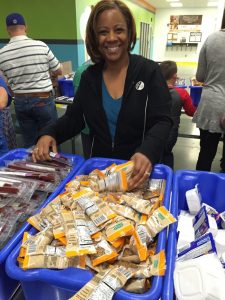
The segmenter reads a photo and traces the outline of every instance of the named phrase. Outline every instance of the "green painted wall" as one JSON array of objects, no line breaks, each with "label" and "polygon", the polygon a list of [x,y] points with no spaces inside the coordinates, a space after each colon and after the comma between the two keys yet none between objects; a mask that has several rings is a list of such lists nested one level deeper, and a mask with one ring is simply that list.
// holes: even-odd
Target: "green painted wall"
[{"label": "green painted wall", "polygon": [[[9,38],[6,30],[5,19],[7,15],[13,12],[21,13],[24,17],[28,27],[28,36],[35,39],[46,40],[53,40],[52,43],[48,44],[58,59],[62,61],[68,60],[72,61],[74,70],[85,61],[84,43],[81,39],[79,27],[80,23],[80,17],[86,6],[90,6],[96,4],[98,0],[0,0],[1,5],[0,18],[0,40],[4,40]],[[137,30],[137,42],[133,53],[139,53],[140,22],[152,23],[154,27],[155,18],[154,14],[128,0],[124,0],[131,10],[135,18]],[[6,41],[0,44],[0,48],[5,45]],[[56,41],[55,40],[64,40],[64,42]]]},{"label": "green painted wall", "polygon": [[2,4],[1,3],[0,22],[0,39],[8,38],[7,31],[6,33],[5,17],[9,14],[13,12],[17,12],[22,14],[26,21],[28,28],[28,32],[29,36],[38,39],[67,39],[72,40],[76,39],[76,8],[75,4],[76,0],[7,0],[1,0]]},{"label": "green painted wall", "polygon": [[[124,0],[124,2],[131,10],[134,16],[136,24],[137,32],[137,38],[139,38],[140,34],[140,22],[152,23],[154,27],[155,18],[155,14],[127,0]],[[80,0],[76,1],[76,5],[77,23],[77,28],[79,28],[79,18],[86,6],[90,6],[93,5],[99,1],[91,0]],[[82,39],[81,38],[80,34],[79,29],[77,35],[78,35],[78,39]]]}]

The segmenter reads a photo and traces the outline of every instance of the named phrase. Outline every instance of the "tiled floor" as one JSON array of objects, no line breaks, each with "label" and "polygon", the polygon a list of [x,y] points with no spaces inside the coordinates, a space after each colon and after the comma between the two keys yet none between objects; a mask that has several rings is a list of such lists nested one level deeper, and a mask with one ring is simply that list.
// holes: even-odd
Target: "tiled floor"
[{"label": "tiled floor", "polygon": [[[195,170],[197,160],[199,152],[199,130],[193,122],[192,124],[192,119],[186,115],[182,114],[179,132],[180,137],[179,137],[177,142],[174,148],[174,156],[175,160],[174,169],[177,170],[182,169],[186,169]],[[220,161],[222,154],[222,142],[220,142],[218,147],[216,156],[213,162],[211,171],[216,172],[220,172]],[[183,137],[185,135],[189,135],[193,137]]]}]

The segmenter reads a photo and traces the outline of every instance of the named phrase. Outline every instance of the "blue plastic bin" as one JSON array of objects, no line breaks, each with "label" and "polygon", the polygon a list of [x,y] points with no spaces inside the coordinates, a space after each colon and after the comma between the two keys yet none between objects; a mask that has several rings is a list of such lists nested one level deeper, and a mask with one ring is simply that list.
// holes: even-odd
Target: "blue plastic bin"
[{"label": "blue plastic bin", "polygon": [[[225,191],[225,174],[200,171],[195,171],[181,170],[174,173],[171,204],[171,213],[177,218],[179,210],[188,210],[185,194],[186,191],[193,188],[197,183],[201,194],[203,202],[208,204],[213,207],[220,212],[225,211],[225,203],[224,199]],[[173,275],[175,264],[176,257],[177,237],[177,223],[170,225],[168,238],[167,253],[167,269],[164,284],[162,296],[162,300],[174,300],[174,294]]]},{"label": "blue plastic bin", "polygon": [[189,86],[190,90],[190,95],[192,99],[194,106],[196,106],[197,107],[200,101],[202,90],[202,86]]},{"label": "blue plastic bin", "polygon": [[67,79],[61,78],[63,79],[58,79],[58,81],[60,92],[62,96],[74,97],[74,91],[73,80],[69,79]]},{"label": "blue plastic bin", "polygon": [[[6,263],[6,269],[9,276],[20,281],[26,299],[39,300],[52,299],[50,300],[58,299],[62,300],[67,299],[73,295],[90,280],[93,276],[90,271],[74,268],[70,268],[63,270],[57,270],[37,269],[24,271],[18,267],[16,260],[19,252],[19,244],[9,256]],[[143,294],[135,294],[126,292],[123,290],[118,291],[113,298],[115,300],[155,300],[160,298],[163,284],[163,277],[154,277],[151,288],[149,291]],[[162,178],[167,180],[163,203],[168,209],[169,207],[171,186],[172,184],[172,171],[168,166],[160,165],[156,165],[152,173],[152,178]],[[116,163],[121,163],[125,161],[113,159],[97,158],[93,158],[86,161],[76,174],[87,174],[96,168],[103,169],[115,162]],[[158,235],[157,252],[165,248],[166,244],[166,236],[167,230],[165,229]]]},{"label": "blue plastic bin", "polygon": [[[29,230],[32,226],[26,222],[18,231],[8,242],[0,251],[0,300],[8,300],[16,288],[18,284],[18,280],[14,280],[7,276],[5,269],[5,262],[8,256],[22,238],[24,232]],[[84,158],[80,156],[76,155],[64,154],[64,155],[73,159],[73,167],[72,171],[68,174],[56,189],[42,204],[39,209],[45,206],[59,194],[63,189],[65,184],[74,177],[74,175],[84,162]],[[4,166],[4,160],[23,159],[28,154],[26,149],[17,149],[9,152],[0,158],[0,166]]]}]

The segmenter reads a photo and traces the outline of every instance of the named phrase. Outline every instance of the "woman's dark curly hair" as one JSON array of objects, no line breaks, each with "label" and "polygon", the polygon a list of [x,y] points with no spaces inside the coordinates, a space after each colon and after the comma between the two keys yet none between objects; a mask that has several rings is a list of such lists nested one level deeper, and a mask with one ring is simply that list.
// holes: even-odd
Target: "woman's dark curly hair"
[{"label": "woman's dark curly hair", "polygon": [[126,21],[128,32],[129,41],[128,44],[128,53],[134,48],[136,41],[136,27],[134,19],[132,14],[130,10],[122,1],[116,0],[102,0],[97,3],[93,8],[87,23],[86,32],[86,38],[85,40],[87,51],[93,62],[97,63],[103,60],[102,56],[98,48],[98,39],[96,27],[98,18],[100,14],[106,10],[116,9],[120,11],[124,17]]}]

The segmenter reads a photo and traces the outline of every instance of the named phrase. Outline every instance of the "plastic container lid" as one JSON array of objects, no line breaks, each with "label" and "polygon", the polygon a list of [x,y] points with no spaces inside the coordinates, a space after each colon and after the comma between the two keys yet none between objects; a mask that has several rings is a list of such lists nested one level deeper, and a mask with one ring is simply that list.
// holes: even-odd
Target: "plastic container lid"
[{"label": "plastic container lid", "polygon": [[174,273],[174,284],[175,288],[176,296],[178,300],[223,300],[225,299],[225,285],[224,287],[225,275],[222,266],[216,254],[208,254],[195,259],[188,260],[184,262],[177,262]]}]

